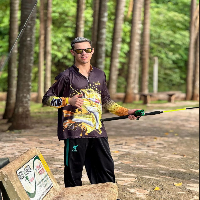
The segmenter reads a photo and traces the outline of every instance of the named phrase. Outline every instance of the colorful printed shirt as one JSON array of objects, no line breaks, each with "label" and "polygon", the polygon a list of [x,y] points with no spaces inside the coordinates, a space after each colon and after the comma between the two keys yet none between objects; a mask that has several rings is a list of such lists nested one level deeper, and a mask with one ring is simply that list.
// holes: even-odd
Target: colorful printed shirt
[{"label": "colorful printed shirt", "polygon": [[[128,109],[122,107],[116,103],[111,99],[107,88],[106,81],[105,73],[99,69],[92,67],[90,73],[89,77],[87,78],[80,73],[78,68],[74,65],[58,75],[55,82],[52,86],[46,93],[43,98],[43,104],[53,107],[58,108],[58,136],[59,140],[63,140],[69,138],[83,138],[104,137],[108,137],[104,126],[101,121],[102,111],[102,106],[110,112],[119,116],[128,115]],[[81,110],[76,107],[68,104],[68,99],[78,94],[82,94],[82,98],[84,99],[84,103]]]}]

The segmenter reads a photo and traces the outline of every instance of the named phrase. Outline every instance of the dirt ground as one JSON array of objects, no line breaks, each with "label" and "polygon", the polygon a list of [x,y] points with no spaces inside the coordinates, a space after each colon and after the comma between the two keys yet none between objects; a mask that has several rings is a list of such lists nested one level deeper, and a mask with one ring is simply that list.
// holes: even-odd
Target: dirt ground
[{"label": "dirt ground", "polygon": [[[138,121],[131,121],[127,119],[109,122],[104,122],[108,133],[111,152],[115,163],[115,169],[116,179],[119,189],[119,199],[124,200],[142,199],[151,200],[195,200],[199,199],[199,109],[189,110],[165,113],[153,116],[144,116]],[[45,119],[40,116],[33,118],[34,129],[11,132],[6,131],[9,125],[5,120],[0,120],[0,157],[8,157],[11,161],[21,154],[32,147],[37,147],[42,153],[58,183],[64,187],[63,178],[63,142],[58,140],[56,134],[56,128],[57,118],[55,113],[55,117]],[[82,181],[84,185],[89,184],[86,173],[84,168]],[[173,110],[173,104],[158,105],[161,111],[163,105],[163,110],[170,106]],[[146,112],[155,110],[154,106],[150,106]],[[110,114],[104,114],[103,118],[113,116]],[[183,102],[184,107],[187,102]],[[189,102],[190,106],[193,103]]]}]

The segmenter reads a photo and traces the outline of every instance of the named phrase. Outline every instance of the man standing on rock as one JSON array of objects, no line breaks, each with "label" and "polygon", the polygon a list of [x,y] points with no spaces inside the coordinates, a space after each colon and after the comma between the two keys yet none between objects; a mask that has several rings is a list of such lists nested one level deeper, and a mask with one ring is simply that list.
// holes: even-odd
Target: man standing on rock
[{"label": "man standing on rock", "polygon": [[137,109],[128,110],[128,109],[120,106],[111,99],[106,84],[106,78],[104,72],[90,65],[90,61],[94,50],[89,39],[81,37],[78,37],[73,40],[71,44],[71,53],[75,59],[74,65],[62,72],[55,78],[55,82],[52,86],[46,93],[43,98],[43,104],[58,108],[58,136],[59,140],[64,140],[65,144],[64,153],[64,160],[65,164],[64,177],[65,187],[82,186],[82,180],[81,182],[83,166],[85,165],[88,177],[92,185],[93,184],[111,182],[115,183],[114,164],[110,151],[107,134],[104,126],[101,120],[103,106],[110,112],[119,116],[130,115],[129,119],[133,120],[137,119],[133,114]]}]

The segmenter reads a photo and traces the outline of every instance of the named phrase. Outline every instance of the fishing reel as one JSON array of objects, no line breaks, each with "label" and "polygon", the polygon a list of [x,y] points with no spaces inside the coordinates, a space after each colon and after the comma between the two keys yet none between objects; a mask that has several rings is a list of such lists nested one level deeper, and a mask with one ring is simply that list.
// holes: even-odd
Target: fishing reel
[{"label": "fishing reel", "polygon": [[145,114],[144,110],[136,110],[134,114],[135,118],[136,116],[138,121],[141,116],[145,116]]}]

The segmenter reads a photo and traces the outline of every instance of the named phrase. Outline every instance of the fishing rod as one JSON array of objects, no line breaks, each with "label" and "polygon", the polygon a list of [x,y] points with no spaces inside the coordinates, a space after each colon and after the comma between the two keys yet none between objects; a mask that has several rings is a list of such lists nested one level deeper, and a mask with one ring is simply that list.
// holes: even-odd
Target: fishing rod
[{"label": "fishing rod", "polygon": [[37,5],[38,1],[39,0],[36,0],[36,1],[31,12],[28,17],[22,28],[15,41],[10,51],[6,57],[4,62],[2,66],[0,66],[0,78],[1,76],[1,72],[2,74],[3,70],[7,63],[16,44],[19,39],[20,39],[23,34],[23,33],[27,26],[31,16]]},{"label": "fishing rod", "polygon": [[[191,109],[200,108],[198,107],[188,107],[190,108],[177,109],[173,110],[161,111],[155,111],[147,113],[144,112],[144,110],[136,110],[134,114],[132,114],[136,117],[138,117],[137,119],[138,121],[141,116],[155,115],[164,113],[169,112],[179,111],[184,110]],[[124,115],[126,116],[115,117],[102,119],[101,122],[107,121],[111,121],[115,120],[124,119],[128,118],[130,115]]]}]

